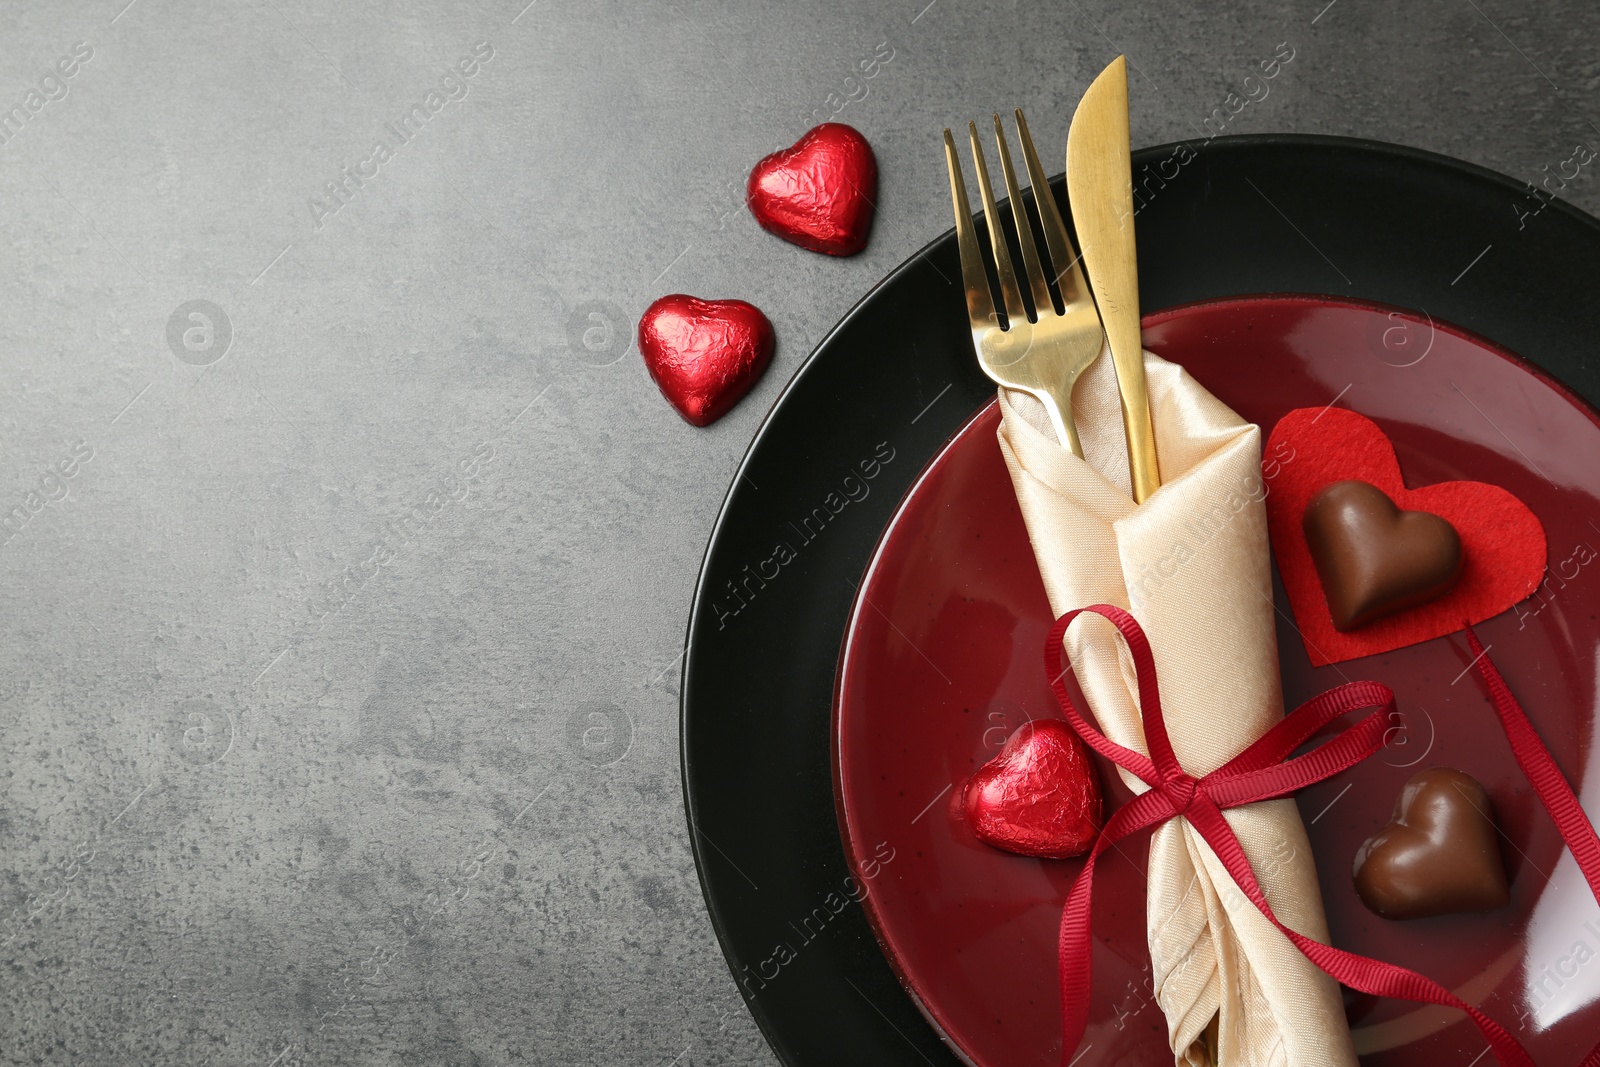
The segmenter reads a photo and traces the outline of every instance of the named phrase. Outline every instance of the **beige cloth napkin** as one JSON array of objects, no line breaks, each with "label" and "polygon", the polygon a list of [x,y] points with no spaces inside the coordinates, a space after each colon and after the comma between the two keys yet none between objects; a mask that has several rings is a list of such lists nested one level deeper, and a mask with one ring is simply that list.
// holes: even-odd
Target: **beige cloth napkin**
[{"label": "beige cloth napkin", "polygon": [[[1080,378],[1072,398],[1086,459],[1080,460],[1056,441],[1035,399],[1002,389],[999,438],[1054,613],[1103,602],[1131,610],[1151,640],[1165,717],[1178,760],[1191,775],[1203,776],[1236,755],[1282,718],[1258,427],[1244,421],[1178,367],[1146,352],[1145,361],[1163,485],[1142,507],[1133,505],[1116,379],[1108,351]],[[1313,966],[1242,894],[1207,844],[1180,818],[1157,827],[1150,845],[1146,916],[1155,996],[1166,1016],[1176,1065],[1206,1066],[1203,1033],[1217,1016],[1219,1067],[1324,1067],[1356,1063],[1337,983]],[[1324,942],[1328,936],[1311,849],[1294,801],[1284,798],[1226,812],[1277,917],[1292,928]],[[1102,731],[1119,744],[1145,752],[1132,665],[1109,622],[1086,615],[1073,624],[1065,643],[1074,670]],[[1129,786],[1143,792],[1145,786],[1124,773]]]}]

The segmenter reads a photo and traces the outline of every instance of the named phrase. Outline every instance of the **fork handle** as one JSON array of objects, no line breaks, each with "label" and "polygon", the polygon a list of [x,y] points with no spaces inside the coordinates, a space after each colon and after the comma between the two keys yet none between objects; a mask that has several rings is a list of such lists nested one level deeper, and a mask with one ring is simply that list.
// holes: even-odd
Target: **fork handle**
[{"label": "fork handle", "polygon": [[1060,443],[1071,450],[1074,455],[1082,460],[1083,452],[1068,398],[1067,407],[1064,411],[1056,396],[1042,391],[1032,393],[1042,404]]}]

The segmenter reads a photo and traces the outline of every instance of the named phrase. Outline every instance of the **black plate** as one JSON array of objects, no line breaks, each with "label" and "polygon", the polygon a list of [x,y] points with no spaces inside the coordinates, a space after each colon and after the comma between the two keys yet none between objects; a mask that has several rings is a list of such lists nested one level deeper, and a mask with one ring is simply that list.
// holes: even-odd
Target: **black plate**
[{"label": "black plate", "polygon": [[[898,983],[851,893],[835,812],[830,759],[830,712],[836,663],[854,588],[885,525],[928,459],[995,391],[978,370],[970,347],[953,230],[892,273],[843,319],[795,376],[758,432],[724,503],[703,564],[688,630],[680,712],[685,800],[700,880],[726,958],[762,1031],[785,1064],[958,1064]],[[1591,401],[1600,404],[1600,370],[1591,356],[1600,327],[1591,281],[1600,258],[1600,221],[1558,201],[1529,216],[1540,203],[1522,183],[1465,163],[1407,148],[1342,138],[1261,135],[1156,147],[1133,154],[1135,181],[1150,194],[1137,216],[1142,307],[1146,312],[1206,298],[1272,292],[1329,293],[1417,309],[1475,331],[1543,366]]]}]

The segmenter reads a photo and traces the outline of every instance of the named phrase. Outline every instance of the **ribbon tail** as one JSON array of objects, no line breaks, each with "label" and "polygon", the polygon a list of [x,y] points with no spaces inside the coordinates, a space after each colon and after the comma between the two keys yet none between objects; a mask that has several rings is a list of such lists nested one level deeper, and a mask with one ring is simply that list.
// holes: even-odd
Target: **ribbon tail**
[{"label": "ribbon tail", "polygon": [[1058,938],[1058,968],[1060,979],[1063,1042],[1061,1062],[1064,1067],[1070,1067],[1086,1031],[1092,979],[1092,952],[1090,944],[1090,928],[1092,908],[1092,886],[1095,862],[1101,849],[1098,841],[1073,886],[1062,912]]},{"label": "ribbon tail", "polygon": [[[1512,693],[1470,625],[1464,628],[1474,658],[1473,665],[1486,687],[1490,701],[1516,760],[1551,816],[1596,899],[1600,902],[1600,840],[1570,786],[1523,709]],[[1600,1067],[1600,1041],[1582,1061],[1582,1067]]]},{"label": "ribbon tail", "polygon": [[1102,829],[1071,890],[1063,910],[1058,936],[1058,967],[1063,1025],[1062,1066],[1070,1067],[1079,1054],[1077,1050],[1086,1032],[1092,981],[1092,888],[1097,859],[1120,839],[1171,818],[1176,812],[1160,792],[1151,790],[1136,797],[1117,811]]},{"label": "ribbon tail", "polygon": [[1504,1067],[1536,1067],[1522,1046],[1498,1023],[1433,980],[1408,969],[1338,949],[1308,937],[1284,925],[1273,913],[1238,839],[1214,802],[1202,793],[1184,815],[1218,856],[1239,888],[1265,918],[1284,934],[1313,964],[1344,985],[1371,994],[1457,1008],[1469,1016]]},{"label": "ribbon tail", "polygon": [[1566,779],[1470,626],[1464,629],[1474,657],[1473,665],[1486,685],[1491,703],[1518,763],[1548,810],[1596,898],[1600,902],[1600,840]]}]

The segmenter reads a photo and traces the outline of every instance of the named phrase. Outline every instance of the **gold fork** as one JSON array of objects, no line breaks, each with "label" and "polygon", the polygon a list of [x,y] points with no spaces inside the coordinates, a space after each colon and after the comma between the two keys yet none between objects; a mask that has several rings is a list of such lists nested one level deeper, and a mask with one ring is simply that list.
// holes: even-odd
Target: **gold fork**
[{"label": "gold fork", "polygon": [[[1005,312],[1004,326],[996,311],[951,131],[943,131],[964,285],[973,341],[981,369],[997,384],[1033,395],[1044,407],[1060,442],[1082,458],[1071,402],[1073,383],[1101,352],[1104,334],[1096,308],[1039,160],[1021,108],[1015,111],[1019,139],[1053,271],[1047,275],[1034,241],[1028,214],[1017,186],[1007,142],[998,114],[993,115],[997,148],[1035,314],[1031,321],[1014,271],[1004,228],[995,202],[975,123],[969,122],[970,141]],[[1055,279],[1063,300],[1059,312],[1047,282]]]}]

